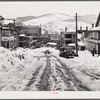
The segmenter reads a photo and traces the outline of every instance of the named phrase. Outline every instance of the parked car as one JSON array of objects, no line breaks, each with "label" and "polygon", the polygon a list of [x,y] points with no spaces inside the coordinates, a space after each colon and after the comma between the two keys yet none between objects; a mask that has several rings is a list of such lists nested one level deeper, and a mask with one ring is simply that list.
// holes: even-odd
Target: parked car
[{"label": "parked car", "polygon": [[60,56],[59,54],[60,57],[69,58],[74,58],[75,56],[79,56],[73,51],[75,50],[71,47],[67,45],[66,46],[62,46],[60,49]]}]

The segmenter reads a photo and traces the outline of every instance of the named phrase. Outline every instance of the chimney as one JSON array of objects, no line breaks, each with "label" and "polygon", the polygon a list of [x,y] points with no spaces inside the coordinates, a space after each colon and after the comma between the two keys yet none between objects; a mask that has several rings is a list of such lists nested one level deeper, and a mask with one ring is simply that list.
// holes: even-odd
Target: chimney
[{"label": "chimney", "polygon": [[65,32],[67,32],[67,27],[65,27]]},{"label": "chimney", "polygon": [[92,24],[92,28],[94,28],[94,24]]},{"label": "chimney", "polygon": [[82,30],[82,26],[81,25],[80,30]]},{"label": "chimney", "polygon": [[86,30],[88,30],[88,26],[86,26]]}]

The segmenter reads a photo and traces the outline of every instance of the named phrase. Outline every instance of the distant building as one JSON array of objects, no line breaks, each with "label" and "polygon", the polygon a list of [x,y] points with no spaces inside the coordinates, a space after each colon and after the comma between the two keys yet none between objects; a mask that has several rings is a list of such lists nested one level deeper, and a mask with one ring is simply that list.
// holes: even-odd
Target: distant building
[{"label": "distant building", "polygon": [[12,30],[8,27],[2,27],[1,32],[2,37],[0,38],[2,38],[1,42],[1,46],[2,46],[6,48],[11,48],[15,47],[16,41],[16,39],[11,31]]},{"label": "distant building", "polygon": [[22,26],[22,28],[21,32],[26,35],[29,36],[41,36],[41,27],[37,26]]},{"label": "distant building", "polygon": [[41,27],[39,26],[26,26],[22,25],[18,25],[14,27],[16,27],[16,28],[19,32],[20,33],[19,38],[19,46],[21,47],[25,47],[29,48],[33,45],[35,45],[35,43],[37,40],[41,40],[42,33],[41,32]]},{"label": "distant building", "polygon": [[1,42],[2,38],[1,31],[3,25],[4,19],[1,15],[0,18],[0,45],[1,47]]},{"label": "distant building", "polygon": [[11,32],[16,40],[15,45],[15,47],[19,47],[19,38],[20,32],[15,28],[17,27],[13,26],[15,25],[10,23],[6,26],[9,27]]},{"label": "distant building", "polygon": [[0,26],[0,45],[1,47],[1,42],[2,38],[1,31],[2,28]]},{"label": "distant building", "polygon": [[37,40],[35,40],[34,41],[33,36],[27,36],[24,34],[20,34],[19,37],[19,47],[28,48],[30,48],[36,44]]},{"label": "distant building", "polygon": [[[84,43],[82,42],[78,42],[78,50],[82,51],[86,49],[86,47]],[[67,45],[71,46],[74,50],[75,48],[75,43],[72,43]]]},{"label": "distant building", "polygon": [[99,15],[97,19],[97,21],[95,27],[88,30],[88,36],[85,41],[86,47],[88,50],[92,51],[92,50],[94,47],[99,55],[100,53],[100,12]]},{"label": "distant building", "polygon": [[64,44],[75,43],[75,31],[72,30],[70,31],[69,32],[65,26],[65,32],[62,33],[63,39]]}]

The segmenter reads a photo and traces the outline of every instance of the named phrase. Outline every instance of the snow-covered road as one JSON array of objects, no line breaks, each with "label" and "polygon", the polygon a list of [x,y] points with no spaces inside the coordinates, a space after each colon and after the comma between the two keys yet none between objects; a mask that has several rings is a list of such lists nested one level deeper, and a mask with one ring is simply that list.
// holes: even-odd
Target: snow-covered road
[{"label": "snow-covered road", "polygon": [[[3,91],[91,91],[100,90],[100,69],[99,67],[100,63],[99,61],[100,57],[94,56],[96,57],[92,57],[90,53],[87,51],[80,51],[79,53],[79,57],[76,57],[72,59],[67,59],[60,57],[59,56],[59,51],[53,48],[40,48],[32,50],[33,49],[26,49],[18,48],[17,50],[11,51],[1,47],[0,50],[0,90]],[[48,50],[52,53],[48,54],[46,54],[43,52],[47,50]]]},{"label": "snow-covered road", "polygon": [[33,74],[33,76],[28,83],[24,89],[24,91],[31,91],[29,90],[33,91],[31,90],[40,91],[86,91],[84,90],[89,91],[89,89],[87,88],[83,88],[86,87],[82,85],[79,80],[78,81],[74,74],[72,70],[70,69],[71,68],[61,62],[62,61],[55,56],[53,55],[46,55],[41,57],[40,58],[39,60],[44,59],[42,58],[47,59],[44,62],[44,66],[39,66]]}]

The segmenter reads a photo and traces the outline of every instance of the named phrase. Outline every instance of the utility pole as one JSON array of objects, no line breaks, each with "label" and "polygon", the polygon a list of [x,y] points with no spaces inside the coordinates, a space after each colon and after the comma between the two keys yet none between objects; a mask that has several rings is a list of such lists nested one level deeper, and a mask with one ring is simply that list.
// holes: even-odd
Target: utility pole
[{"label": "utility pole", "polygon": [[75,40],[76,52],[77,55],[78,53],[78,43],[77,39],[78,41],[77,36],[77,12],[75,16],[76,24],[76,29]]}]

